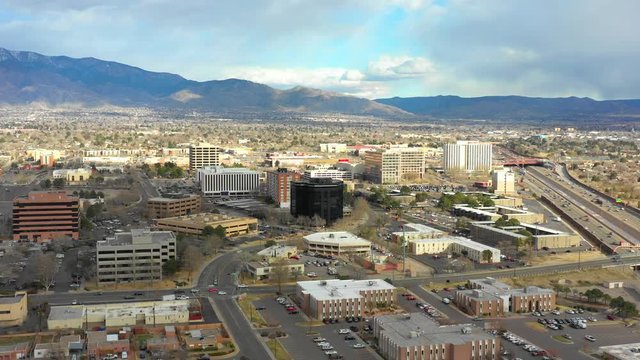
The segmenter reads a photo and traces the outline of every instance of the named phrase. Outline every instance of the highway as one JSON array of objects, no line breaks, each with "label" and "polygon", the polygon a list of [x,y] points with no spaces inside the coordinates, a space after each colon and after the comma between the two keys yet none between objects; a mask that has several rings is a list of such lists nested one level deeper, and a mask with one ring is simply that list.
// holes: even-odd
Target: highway
[{"label": "highway", "polygon": [[[592,219],[601,224],[612,232],[617,234],[631,244],[640,244],[640,230],[630,225],[624,220],[610,211],[607,208],[592,202],[592,198],[584,198],[584,191],[578,191],[573,187],[558,179],[559,175],[554,174],[550,176],[548,170],[529,168],[527,174],[531,176],[559,194],[566,200],[585,211]],[[622,212],[618,212],[626,217],[631,216]]]}]

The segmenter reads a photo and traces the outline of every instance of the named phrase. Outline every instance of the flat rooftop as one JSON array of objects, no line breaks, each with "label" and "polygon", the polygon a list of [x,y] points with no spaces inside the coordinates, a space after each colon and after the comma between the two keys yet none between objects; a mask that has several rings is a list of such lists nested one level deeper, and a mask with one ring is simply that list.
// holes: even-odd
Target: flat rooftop
[{"label": "flat rooftop", "polygon": [[458,236],[448,236],[446,237],[437,238],[429,239],[424,239],[412,240],[409,242],[418,243],[455,243],[460,244],[470,249],[481,251],[488,250],[495,251],[499,249],[480,243],[474,241],[467,238],[462,237]]},{"label": "flat rooftop", "polygon": [[205,167],[201,169],[197,171],[205,175],[214,174],[260,174],[256,171],[245,168],[229,168],[221,166],[208,166],[210,167]]},{"label": "flat rooftop", "polygon": [[152,231],[148,229],[132,229],[130,232],[116,233],[114,237],[97,242],[97,246],[114,246],[138,244],[149,244],[156,243],[161,244],[171,239],[175,240],[175,234],[170,231]]},{"label": "flat rooftop", "polygon": [[[408,233],[433,234],[444,234],[445,232],[440,230],[423,224],[415,223],[408,223],[404,224],[405,232]],[[403,235],[403,231],[393,232],[394,235],[401,236]]]},{"label": "flat rooftop", "polygon": [[157,220],[157,224],[165,224],[169,225],[176,224],[181,225],[185,222],[194,227],[203,227],[207,225],[222,225],[224,228],[224,224],[229,223],[242,222],[257,223],[257,219],[250,217],[232,217],[224,214],[208,213],[201,213],[197,214],[166,218]]},{"label": "flat rooftop", "polygon": [[341,280],[333,279],[331,280],[323,280],[303,281],[297,282],[303,293],[307,293],[317,300],[344,299],[362,298],[361,291],[380,290],[395,290],[394,286],[381,279],[353,280]]},{"label": "flat rooftop", "polygon": [[308,241],[316,243],[321,243],[329,245],[340,245],[363,246],[370,246],[371,242],[365,239],[359,237],[349,232],[340,231],[338,232],[320,232],[308,235],[303,238]]},{"label": "flat rooftop", "polygon": [[152,202],[159,203],[161,202],[166,203],[176,202],[182,200],[196,198],[200,197],[198,195],[188,194],[181,194],[179,195],[174,195],[167,197],[157,197],[149,198],[148,202]]},{"label": "flat rooftop", "polygon": [[558,230],[553,229],[535,224],[522,223],[516,226],[508,226],[500,228],[495,226],[495,223],[492,221],[478,221],[470,223],[473,225],[485,228],[493,228],[495,231],[503,233],[509,233],[517,235],[520,235],[514,232],[516,231],[526,229],[536,236],[551,235],[570,235],[569,233]]},{"label": "flat rooftop", "polygon": [[105,318],[124,317],[129,317],[140,314],[149,315],[162,315],[171,314],[179,311],[183,312],[188,311],[190,300],[171,300],[169,301],[151,301],[118,303],[81,305],[57,306],[53,306],[50,311],[49,320],[55,320],[78,319],[87,316],[103,315]]},{"label": "flat rooftop", "polygon": [[395,343],[402,347],[419,346],[430,344],[452,344],[456,345],[463,344],[483,339],[493,339],[493,337],[470,324],[442,325],[439,324],[422,313],[409,313],[411,314],[388,315],[380,316],[375,318],[376,325],[381,326],[383,333]]},{"label": "flat rooftop", "polygon": [[486,278],[480,279],[469,280],[469,282],[476,285],[476,289],[462,290],[458,292],[465,294],[470,297],[479,298],[497,297],[501,295],[516,296],[522,296],[540,294],[551,294],[555,292],[551,289],[536,287],[538,286],[529,286],[522,288],[511,289],[507,284],[498,281],[492,278]]},{"label": "flat rooftop", "polygon": [[598,348],[599,352],[608,354],[616,359],[623,360],[640,360],[640,343],[629,343],[625,344],[606,346],[602,346]]},{"label": "flat rooftop", "polygon": [[13,295],[4,295],[0,296],[0,304],[15,304],[20,302],[23,298],[23,297],[27,296],[25,292],[17,292]]}]

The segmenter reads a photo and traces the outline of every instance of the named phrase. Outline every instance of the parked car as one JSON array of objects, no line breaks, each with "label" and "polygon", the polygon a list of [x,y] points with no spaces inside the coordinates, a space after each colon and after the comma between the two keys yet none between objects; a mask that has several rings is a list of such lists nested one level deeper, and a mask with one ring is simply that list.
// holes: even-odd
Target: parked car
[{"label": "parked car", "polygon": [[591,342],[595,342],[596,340],[596,338],[590,335],[585,335],[585,339]]}]

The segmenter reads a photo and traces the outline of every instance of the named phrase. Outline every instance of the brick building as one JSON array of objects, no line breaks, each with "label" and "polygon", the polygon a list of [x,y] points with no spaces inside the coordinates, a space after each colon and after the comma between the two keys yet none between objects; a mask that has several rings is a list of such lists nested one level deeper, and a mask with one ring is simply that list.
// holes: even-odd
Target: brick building
[{"label": "brick building", "polygon": [[383,357],[388,360],[417,360],[464,359],[498,359],[500,355],[500,339],[492,336],[478,328],[468,324],[440,325],[422,313],[413,313],[411,314],[397,314],[375,317],[373,325],[374,336],[378,339],[378,348]]},{"label": "brick building", "polygon": [[550,311],[556,308],[556,295],[553,290],[532,286],[528,286],[524,288],[512,289],[511,287],[492,278],[488,277],[483,279],[469,280],[468,285],[470,289],[466,290],[457,291],[455,295],[455,301],[457,306],[463,311],[471,315],[478,316],[486,316],[490,317],[503,316],[508,313],[513,312],[520,313],[538,311]]},{"label": "brick building", "polygon": [[147,204],[148,218],[151,219],[156,219],[180,216],[195,214],[201,212],[201,197],[197,195],[189,195],[184,197],[172,198],[157,197],[149,199]]},{"label": "brick building", "polygon": [[300,173],[289,171],[284,168],[280,168],[274,171],[270,171],[266,173],[267,195],[277,204],[282,208],[288,208],[290,204],[291,182],[300,180],[302,176]]},{"label": "brick building", "polygon": [[368,280],[332,280],[302,281],[297,283],[296,293],[301,304],[301,309],[310,317],[316,319],[338,319],[350,316],[362,316],[373,311],[381,304],[389,305],[396,303],[396,288],[382,279],[372,279]]},{"label": "brick building", "polygon": [[63,191],[55,191],[51,192],[31,192],[26,196],[15,198],[13,204],[13,213],[12,217],[13,231],[13,240],[23,240],[39,242],[46,242],[54,239],[67,237],[77,241],[79,237],[79,198],[74,196],[69,196]]}]

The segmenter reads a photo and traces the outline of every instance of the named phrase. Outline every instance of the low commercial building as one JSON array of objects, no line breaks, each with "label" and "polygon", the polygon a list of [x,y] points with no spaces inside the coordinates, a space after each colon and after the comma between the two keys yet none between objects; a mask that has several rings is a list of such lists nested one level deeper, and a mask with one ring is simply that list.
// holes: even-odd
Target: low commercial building
[{"label": "low commercial building", "polygon": [[[120,358],[128,358],[129,354],[131,354],[131,346],[128,338],[120,338],[119,333],[111,334],[103,330],[101,331],[86,331],[87,345],[87,355],[90,357],[101,358],[109,354],[114,354]],[[126,356],[122,354],[126,352]]]},{"label": "low commercial building", "polygon": [[31,192],[26,196],[18,197],[14,199],[12,220],[13,240],[20,240],[40,242],[46,242],[58,238],[70,238],[76,241],[79,237],[79,198],[75,196],[69,196],[63,191],[40,191],[36,192]]},{"label": "low commercial building", "polygon": [[469,259],[478,263],[489,263],[500,262],[501,256],[501,250],[471,240],[466,238],[455,236],[447,236],[447,237],[427,239],[417,239],[409,242],[409,246],[411,253],[416,255],[429,254],[441,254],[445,253],[450,254],[456,253],[463,254]]},{"label": "low commercial building", "polygon": [[422,224],[412,223],[408,223],[403,225],[404,227],[404,231],[392,232],[392,238],[394,242],[399,242],[403,237],[405,241],[411,241],[421,239],[431,239],[440,238],[445,236],[448,234],[445,232]]},{"label": "low commercial building", "polygon": [[534,241],[533,248],[537,250],[575,247],[580,246],[581,238],[579,235],[560,231],[533,224],[522,223],[516,226],[497,227],[493,221],[484,221],[480,222],[471,222],[470,227],[471,237],[480,242],[494,246],[499,246],[500,242],[514,244],[518,241],[524,240],[528,237],[518,232],[525,230],[531,233]]},{"label": "low commercial building", "polygon": [[395,287],[382,279],[371,279],[369,280],[330,280],[302,281],[297,283],[296,294],[300,302],[302,310],[310,317],[314,319],[338,319],[350,316],[363,316],[374,312],[379,305],[387,306],[396,303],[397,296]]},{"label": "low commercial building", "polygon": [[297,255],[297,246],[291,246],[279,244],[276,244],[260,251],[256,254],[259,256],[265,261],[270,263],[275,260],[280,259],[288,259],[293,256]]},{"label": "low commercial building", "polygon": [[607,346],[601,346],[598,348],[598,352],[601,358],[605,360],[636,360],[640,359],[640,342],[636,343],[631,343],[615,345]]},{"label": "low commercial building", "polygon": [[258,194],[260,187],[260,173],[244,168],[228,168],[220,166],[213,166],[197,169],[196,180],[200,183],[202,194],[206,197],[245,197],[254,196]]},{"label": "low commercial building", "polygon": [[382,356],[388,360],[429,360],[452,359],[500,359],[500,339],[492,336],[480,329],[469,324],[443,325],[439,324],[422,313],[412,313],[410,314],[397,314],[374,317],[373,328],[374,337],[378,340],[377,346]]},{"label": "low commercial building", "polygon": [[495,221],[501,218],[516,219],[522,223],[543,223],[545,220],[543,214],[535,213],[526,210],[504,206],[480,207],[476,208],[470,207],[465,204],[458,205],[455,205],[453,209],[453,213],[458,216],[464,216],[475,220],[484,221]]},{"label": "low commercial building", "polygon": [[97,242],[96,251],[97,278],[98,284],[125,283],[140,281],[150,281],[162,279],[162,265],[168,261],[176,259],[176,238],[174,233],[170,231],[151,231],[147,229],[133,229],[127,233],[116,233],[115,237]]},{"label": "low commercial building", "polygon": [[333,153],[343,153],[347,152],[347,144],[341,143],[323,143],[319,145],[320,152]]},{"label": "low commercial building", "polygon": [[552,290],[533,286],[529,286],[522,288],[513,289],[505,283],[500,282],[493,278],[488,277],[481,279],[469,280],[468,285],[469,289],[456,291],[455,298],[455,302],[459,309],[473,316],[486,316],[490,317],[503,316],[509,312],[522,313],[537,311],[550,311],[556,308],[556,293]]},{"label": "low commercial building", "polygon": [[155,227],[162,230],[172,231],[181,233],[190,234],[201,235],[206,226],[210,226],[214,228],[220,227],[224,228],[226,237],[230,237],[253,233],[257,231],[258,222],[256,218],[248,217],[233,217],[223,214],[201,213],[197,214],[160,219],[156,220]]},{"label": "low commercial building", "polygon": [[303,238],[304,246],[307,251],[320,254],[341,256],[339,255],[352,254],[366,256],[370,255],[371,249],[371,242],[348,232],[339,231],[337,232],[321,232],[308,235]]},{"label": "low commercial building", "polygon": [[33,355],[33,359],[68,359],[73,354],[80,355],[80,353],[84,347],[84,343],[79,335],[62,335],[57,342],[39,343],[34,346]]},{"label": "low commercial building", "polygon": [[[500,195],[489,192],[475,191],[471,191],[469,192],[463,192],[463,194],[468,195],[483,195],[489,198],[493,201],[495,206],[501,206],[515,208],[522,208],[523,204],[522,198],[500,194]],[[452,192],[445,192],[445,194],[455,194]]]},{"label": "low commercial building", "polygon": [[[250,262],[247,264],[245,269],[248,274],[253,278],[260,280],[267,279],[273,275],[275,266],[271,263],[262,261],[264,262]],[[303,275],[305,267],[303,263],[299,261],[285,260],[285,262],[282,266],[286,267],[288,276],[292,277],[297,276]]]},{"label": "low commercial building", "polygon": [[515,183],[515,173],[508,169],[502,169],[498,170],[494,170],[492,174],[492,188],[495,194],[501,195],[505,194],[509,195],[516,194]]},{"label": "low commercial building", "polygon": [[6,295],[0,296],[0,328],[19,326],[23,324],[27,317],[28,310],[27,299],[27,293],[24,291],[19,291],[14,293],[14,295]]},{"label": "low commercial building", "polygon": [[52,306],[47,322],[49,330],[60,329],[83,329],[88,324],[110,327],[120,327],[133,326],[141,324],[152,325],[176,324],[181,323],[189,323],[189,317],[190,309],[200,308],[190,302],[198,300],[167,300],[163,301],[149,301],[103,304],[72,305],[68,306]]},{"label": "low commercial building", "polygon": [[90,168],[80,168],[76,169],[58,169],[53,171],[53,179],[64,179],[66,183],[73,184],[85,183],[89,181],[93,173]]},{"label": "low commercial building", "polygon": [[148,219],[155,219],[188,215],[199,213],[201,212],[201,197],[197,195],[186,195],[188,196],[174,197],[176,198],[158,197],[150,198],[147,203]]},{"label": "low commercial building", "polygon": [[31,342],[20,342],[18,343],[0,346],[0,359],[5,360],[18,360],[27,359],[29,355],[29,350],[31,346]]}]

